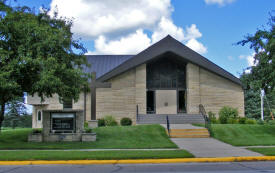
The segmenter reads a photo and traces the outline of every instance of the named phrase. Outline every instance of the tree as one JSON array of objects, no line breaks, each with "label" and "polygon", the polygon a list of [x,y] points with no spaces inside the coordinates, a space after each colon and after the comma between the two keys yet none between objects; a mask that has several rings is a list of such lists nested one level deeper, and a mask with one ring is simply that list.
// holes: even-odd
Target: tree
[{"label": "tree", "polygon": [[251,69],[250,78],[249,76],[251,82],[253,82],[254,87],[260,89],[264,89],[267,94],[269,91],[273,91],[275,84],[275,29],[275,16],[271,15],[270,13],[270,18],[268,24],[269,29],[258,29],[256,33],[253,35],[247,35],[244,40],[241,41],[237,43],[243,46],[249,43],[251,50],[252,48],[255,52],[254,60],[255,66],[250,67]]},{"label": "tree", "polygon": [[[244,91],[245,111],[245,115],[249,118],[256,118],[256,119],[260,118],[261,114],[261,106],[260,89],[254,86],[253,87],[253,82],[251,82],[251,75],[248,73],[243,73],[240,77],[240,79],[242,83]],[[271,110],[274,109],[275,109],[275,90],[271,91],[272,90],[268,90],[268,92],[264,98],[264,113],[265,115],[269,115]]]},{"label": "tree", "polygon": [[260,118],[260,90],[263,88],[266,94],[265,101],[265,115],[269,115],[269,105],[270,109],[274,109],[275,105],[275,69],[275,16],[270,13],[270,18],[267,27],[269,29],[258,29],[254,35],[247,35],[244,40],[236,43],[243,46],[247,44],[253,49],[255,53],[254,58],[254,66],[249,67],[251,73],[243,73],[240,78],[242,82],[244,87],[245,103],[245,110],[246,116],[256,118]]},{"label": "tree", "polygon": [[54,94],[58,94],[62,98],[69,97],[77,101],[81,91],[88,88],[88,79],[90,75],[83,72],[83,67],[88,64],[84,54],[86,50],[78,40],[74,40],[71,30],[72,22],[64,18],[57,18],[57,13],[51,18],[47,11],[37,14],[33,13],[28,7],[18,7],[14,8],[6,5],[5,1],[1,0],[0,3],[0,106],[0,130],[4,119],[5,105],[16,98],[23,97],[23,93],[26,92],[30,95],[38,94],[43,101],[45,97],[50,97]]},{"label": "tree", "polygon": [[7,111],[6,115],[13,116],[18,116],[27,114],[26,109],[27,111],[27,109],[24,103],[24,98],[15,98],[15,99],[7,103],[5,108]]}]

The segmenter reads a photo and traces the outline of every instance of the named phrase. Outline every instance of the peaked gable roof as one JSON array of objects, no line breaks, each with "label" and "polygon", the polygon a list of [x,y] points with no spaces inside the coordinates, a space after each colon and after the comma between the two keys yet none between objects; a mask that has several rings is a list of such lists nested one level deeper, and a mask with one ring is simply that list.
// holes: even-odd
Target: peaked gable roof
[{"label": "peaked gable roof", "polygon": [[152,45],[138,54],[131,57],[116,67],[97,78],[97,80],[103,82],[128,70],[142,64],[155,58],[165,53],[170,52],[171,52],[183,58],[183,59],[188,61],[201,67],[218,75],[230,80],[235,83],[241,85],[241,83],[240,79],[236,77],[222,68],[215,64],[196,52],[186,46],[180,42],[169,35],[164,38],[158,42]]}]

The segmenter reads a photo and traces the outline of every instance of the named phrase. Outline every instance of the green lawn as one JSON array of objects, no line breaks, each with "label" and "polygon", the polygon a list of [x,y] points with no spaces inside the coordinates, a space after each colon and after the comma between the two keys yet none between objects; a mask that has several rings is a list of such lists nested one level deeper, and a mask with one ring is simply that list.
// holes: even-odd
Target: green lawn
[{"label": "green lawn", "polygon": [[217,139],[236,146],[247,146],[266,145],[275,145],[275,125],[258,125],[238,124],[212,124],[213,137]]},{"label": "green lawn", "polygon": [[271,147],[273,148],[248,148],[248,149],[262,154],[268,156],[275,156],[275,147]]},{"label": "green lawn", "polygon": [[127,151],[123,150],[125,151],[0,151],[0,160],[87,160],[85,159],[93,160],[98,159],[96,160],[118,159],[143,159],[164,158],[189,158],[193,157],[193,155],[184,150],[169,150],[147,151],[137,151],[131,150]]},{"label": "green lawn", "polygon": [[170,141],[163,127],[159,125],[140,125],[136,126],[123,126],[107,127],[103,127],[95,128],[94,130],[97,134],[97,142],[57,142],[39,143],[27,142],[27,137],[31,130],[32,129],[26,129],[4,130],[0,135],[0,150],[7,149],[97,149],[102,148],[115,149],[119,148],[123,149],[144,148],[178,148],[174,143]]}]

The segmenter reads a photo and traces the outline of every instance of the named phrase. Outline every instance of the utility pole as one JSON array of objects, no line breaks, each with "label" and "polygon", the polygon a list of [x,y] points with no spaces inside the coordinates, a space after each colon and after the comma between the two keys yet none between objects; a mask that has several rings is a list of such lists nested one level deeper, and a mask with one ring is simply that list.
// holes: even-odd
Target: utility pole
[{"label": "utility pole", "polygon": [[263,89],[261,89],[261,119],[264,120],[264,96],[265,94]]}]

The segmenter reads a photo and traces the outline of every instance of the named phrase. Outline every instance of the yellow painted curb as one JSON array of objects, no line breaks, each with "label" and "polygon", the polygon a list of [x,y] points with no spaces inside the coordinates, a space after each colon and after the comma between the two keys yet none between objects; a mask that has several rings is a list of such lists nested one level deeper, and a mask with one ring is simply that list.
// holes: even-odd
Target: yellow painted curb
[{"label": "yellow painted curb", "polygon": [[171,163],[180,163],[201,162],[230,162],[251,161],[275,161],[275,156],[257,156],[253,157],[232,157],[212,158],[186,158],[166,159],[146,159],[126,160],[70,160],[50,161],[43,160],[29,161],[0,161],[0,165],[41,165],[62,164],[75,164],[79,165],[98,164],[150,164]]}]

